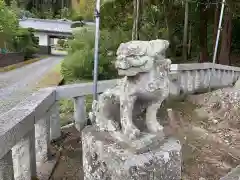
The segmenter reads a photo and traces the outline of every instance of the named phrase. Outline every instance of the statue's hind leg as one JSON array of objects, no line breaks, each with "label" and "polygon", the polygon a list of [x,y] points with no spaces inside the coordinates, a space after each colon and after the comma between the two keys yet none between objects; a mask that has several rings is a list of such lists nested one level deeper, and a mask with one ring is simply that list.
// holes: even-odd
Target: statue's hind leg
[{"label": "statue's hind leg", "polygon": [[161,125],[160,124],[157,120],[157,112],[161,105],[163,101],[162,98],[161,100],[155,103],[150,104],[147,108],[146,115],[146,124],[149,131],[153,133],[161,132],[163,130],[163,126]]}]

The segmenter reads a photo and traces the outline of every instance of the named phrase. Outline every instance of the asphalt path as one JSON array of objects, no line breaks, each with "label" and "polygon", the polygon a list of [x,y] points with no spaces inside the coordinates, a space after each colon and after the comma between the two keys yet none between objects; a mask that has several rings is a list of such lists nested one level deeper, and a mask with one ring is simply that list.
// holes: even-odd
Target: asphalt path
[{"label": "asphalt path", "polygon": [[52,68],[62,61],[64,57],[62,56],[53,56],[46,58],[31,64],[22,67],[8,72],[0,72],[0,114],[1,114],[8,111],[15,106],[21,101],[23,100],[34,92],[34,88],[33,88],[44,76],[45,75],[52,70]]}]

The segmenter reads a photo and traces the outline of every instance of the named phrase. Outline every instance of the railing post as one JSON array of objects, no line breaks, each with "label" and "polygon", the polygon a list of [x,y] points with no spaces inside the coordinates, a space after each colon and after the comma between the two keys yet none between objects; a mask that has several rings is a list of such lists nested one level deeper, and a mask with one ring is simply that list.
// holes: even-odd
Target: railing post
[{"label": "railing post", "polygon": [[187,82],[187,92],[189,93],[193,93],[194,91],[194,87],[195,81],[194,83],[195,78],[192,72],[193,71],[188,70],[190,71],[187,71],[187,80],[186,78]]},{"label": "railing post", "polygon": [[0,179],[3,180],[14,180],[13,162],[12,155],[12,151],[10,151],[1,159],[0,160]]},{"label": "railing post", "polygon": [[221,82],[221,70],[217,69],[216,70],[216,75],[217,83],[218,87],[221,87],[222,83]]},{"label": "railing post", "polygon": [[227,81],[226,72],[225,70],[222,70],[222,74],[221,79],[222,84],[224,87],[227,83],[225,82]]},{"label": "railing post", "polygon": [[25,135],[23,139],[16,145],[12,148],[13,156],[14,171],[14,175],[16,180],[29,179],[36,178],[37,175],[36,170],[36,160],[35,141],[35,130],[34,128],[26,135]]},{"label": "railing post", "polygon": [[181,71],[180,74],[180,85],[181,89],[185,94],[187,91],[187,75],[186,71]]},{"label": "railing post", "polygon": [[201,88],[205,88],[204,80],[205,78],[205,72],[202,68],[200,71],[200,73],[201,81],[200,79]]},{"label": "railing post", "polygon": [[36,136],[35,134],[36,140],[36,146],[37,164],[41,164],[47,161],[49,157],[50,153],[50,116],[47,112],[47,114],[35,124],[35,128]]},{"label": "railing post", "polygon": [[196,76],[195,74],[195,79],[194,83],[195,81],[194,86],[194,91],[198,91],[200,89],[201,85],[201,72],[199,70],[195,70]]},{"label": "railing post", "polygon": [[60,119],[59,110],[59,105],[58,100],[52,107],[50,111],[51,111],[50,118],[50,140],[53,140],[59,138],[61,135]]},{"label": "railing post", "polygon": [[210,89],[212,84],[211,82],[211,78],[212,74],[211,69],[207,69],[205,72],[205,76],[204,83],[207,89],[210,85]]},{"label": "railing post", "polygon": [[233,86],[235,79],[234,78],[234,74],[235,74],[234,70],[231,71],[231,76],[232,84]]},{"label": "railing post", "polygon": [[85,96],[80,96],[82,97],[78,97],[74,98],[74,114],[75,126],[78,131],[81,131],[84,127],[85,126],[87,121],[86,116],[85,98]]}]

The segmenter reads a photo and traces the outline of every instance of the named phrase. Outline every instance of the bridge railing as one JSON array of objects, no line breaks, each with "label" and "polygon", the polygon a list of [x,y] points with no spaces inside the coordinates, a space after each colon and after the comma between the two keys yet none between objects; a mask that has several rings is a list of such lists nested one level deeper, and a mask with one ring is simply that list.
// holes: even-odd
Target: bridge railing
[{"label": "bridge railing", "polygon": [[[39,170],[41,166],[48,162],[50,155],[50,141],[59,138],[61,134],[60,126],[59,105],[58,100],[65,98],[74,100],[74,122],[76,128],[80,131],[83,129],[86,124],[87,118],[85,102],[85,96],[92,94],[92,83],[83,83],[81,84],[75,84],[43,89],[35,93],[12,109],[4,114],[0,115],[0,179],[6,180],[19,179],[29,179],[34,178],[39,175],[41,176]],[[181,92],[193,92],[207,86],[209,82],[209,77],[211,73],[212,64],[208,63],[202,64],[173,64],[171,68],[171,72],[170,76],[173,81],[169,91],[173,94],[177,94]],[[218,88],[231,85],[240,77],[240,68],[220,65],[216,65],[216,71],[214,72],[211,86]],[[98,94],[112,87],[116,84],[116,80],[100,81],[98,87]]]}]

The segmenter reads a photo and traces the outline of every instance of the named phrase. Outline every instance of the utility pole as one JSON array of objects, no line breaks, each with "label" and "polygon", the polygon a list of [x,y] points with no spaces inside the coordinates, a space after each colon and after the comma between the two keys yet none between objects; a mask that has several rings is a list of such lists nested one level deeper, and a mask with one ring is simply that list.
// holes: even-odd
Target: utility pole
[{"label": "utility pole", "polygon": [[95,22],[96,26],[95,35],[95,43],[94,60],[94,79],[93,94],[94,94],[93,96],[94,100],[97,100],[98,96],[97,84],[98,82],[98,62],[99,54],[98,56],[99,46],[99,34],[100,18],[100,0],[97,0],[96,3],[95,16],[96,18]]},{"label": "utility pole", "polygon": [[211,84],[212,76],[215,71],[215,65],[216,61],[217,53],[219,42],[220,35],[222,27],[223,14],[224,12],[225,4],[226,0],[222,0],[221,10],[219,19],[218,30],[216,39],[214,52],[213,59],[212,68],[211,73],[209,79],[209,92],[211,89]]}]

